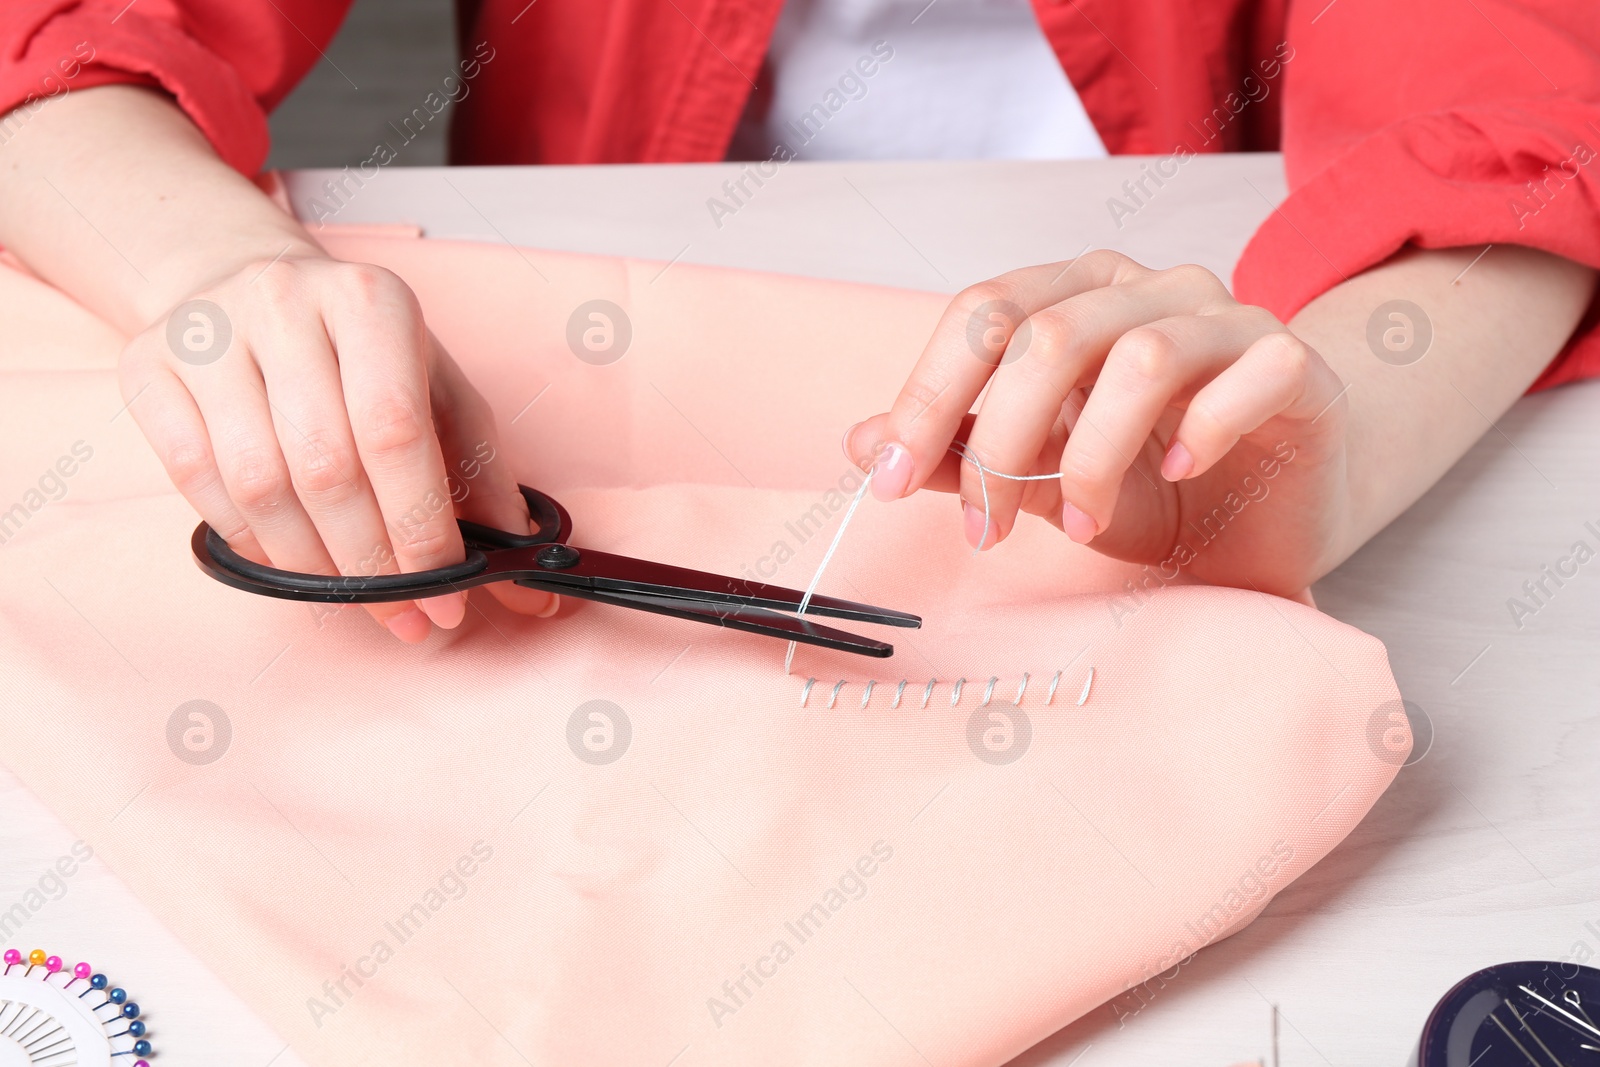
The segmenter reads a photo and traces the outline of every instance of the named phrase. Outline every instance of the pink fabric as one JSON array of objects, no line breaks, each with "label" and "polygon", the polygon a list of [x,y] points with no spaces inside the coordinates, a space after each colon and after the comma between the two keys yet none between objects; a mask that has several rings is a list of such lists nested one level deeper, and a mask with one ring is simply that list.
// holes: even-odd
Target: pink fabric
[{"label": "pink fabric", "polygon": [[[187,554],[194,514],[171,488],[123,407],[111,371],[119,338],[68,300],[18,272],[0,269],[0,506],[24,502],[0,549],[0,756],[313,1065],[813,1065],[991,1067],[1239,925],[1346,836],[1393,777],[1408,740],[1390,717],[1398,696],[1380,642],[1307,607],[1253,593],[1146,582],[1137,599],[1122,583],[1139,576],[1029,519],[994,553],[971,555],[949,496],[863,504],[821,591],[923,614],[923,631],[890,631],[897,656],[878,662],[801,647],[786,677],[781,642],[572,601],[552,621],[514,617],[480,594],[464,628],[406,648],[361,615],[247,596],[204,577]],[[570,506],[578,544],[805,586],[856,479],[837,449],[845,424],[886,404],[935,320],[941,297],[763,275],[437,242],[340,236],[335,251],[395,268],[417,289],[434,328],[492,400],[517,474]],[[598,297],[627,307],[634,339],[620,362],[597,367],[576,359],[564,340],[571,310]],[[183,762],[168,745],[169,718],[190,700],[211,700],[228,715],[232,739],[215,763]],[[574,712],[594,699],[614,702],[632,727],[620,759],[590,763],[569,744]],[[92,457],[56,467],[79,441]],[[802,709],[803,678],[820,679]]]}]

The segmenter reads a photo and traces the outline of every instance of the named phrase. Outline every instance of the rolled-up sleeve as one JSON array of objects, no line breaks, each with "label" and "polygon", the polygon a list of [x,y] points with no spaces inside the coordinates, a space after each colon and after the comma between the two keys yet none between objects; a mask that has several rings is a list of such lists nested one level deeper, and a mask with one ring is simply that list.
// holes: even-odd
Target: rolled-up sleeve
[{"label": "rolled-up sleeve", "polygon": [[[1290,194],[1254,235],[1234,272],[1235,295],[1287,319],[1322,291],[1384,260],[1407,244],[1422,248],[1515,244],[1537,248],[1600,268],[1600,14],[1593,0],[1370,0],[1316,0],[1294,5],[1288,38],[1295,52],[1286,69],[1283,147]],[[1600,374],[1600,325],[1593,307],[1575,335],[1534,388]]]},{"label": "rolled-up sleeve", "polygon": [[266,158],[269,143],[266,115],[323,54],[349,4],[343,0],[8,0],[0,17],[0,145],[20,135],[33,110],[49,97],[106,84],[138,84],[168,93],[197,126],[225,161],[248,176],[257,173]]}]

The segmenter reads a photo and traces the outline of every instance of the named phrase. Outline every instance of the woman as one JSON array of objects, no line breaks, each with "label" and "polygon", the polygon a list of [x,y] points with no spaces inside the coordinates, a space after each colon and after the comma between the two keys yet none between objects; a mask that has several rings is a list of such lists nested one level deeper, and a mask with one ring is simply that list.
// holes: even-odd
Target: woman
[{"label": "woman", "polygon": [[[1235,274],[1237,297],[1199,267],[1154,271],[1107,251],[1009,273],[956,296],[891,410],[852,427],[844,445],[886,500],[927,487],[960,492],[969,541],[986,548],[1008,534],[1020,509],[1044,515],[1075,540],[1128,560],[1166,560],[1186,518],[1204,514],[1287,441],[1295,459],[1277,477],[1278,507],[1192,567],[1205,580],[1293,595],[1330,570],[1421,495],[1526,388],[1600,373],[1590,308],[1600,256],[1600,198],[1590,165],[1600,131],[1600,27],[1585,0],[1377,0],[1037,1],[901,0],[466,0],[457,13],[462,54],[451,146],[456,163],[668,162],[770,157],[1079,157],[1107,152],[1161,155],[1125,190],[1124,211],[1137,210],[1173,168],[1209,151],[1284,149],[1292,193],[1255,236]],[[32,0],[0,16],[0,241],[40,274],[134,336],[121,361],[124,396],[180,491],[238,551],[298,571],[426,569],[462,558],[452,515],[400,518],[496,435],[487,405],[431,336],[405,283],[377,267],[336,262],[249,181],[266,156],[266,114],[320,56],[345,7],[308,0]],[[200,371],[167,342],[172,310],[198,298],[227,307],[238,357]],[[407,642],[462,621],[464,594],[371,609]],[[504,528],[528,521],[507,470],[488,463],[468,517]],[[1436,355],[1397,374],[1383,358],[1430,329]],[[545,615],[555,604],[543,593],[497,584],[492,593],[518,610]],[[986,515],[978,468],[948,450],[957,439],[998,474],[1060,474],[1031,482],[988,476]]]}]

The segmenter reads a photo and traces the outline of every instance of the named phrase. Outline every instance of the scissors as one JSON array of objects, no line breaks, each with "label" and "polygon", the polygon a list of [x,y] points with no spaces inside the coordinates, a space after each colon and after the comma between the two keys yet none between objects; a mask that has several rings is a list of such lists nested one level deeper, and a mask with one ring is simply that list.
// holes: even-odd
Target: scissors
[{"label": "scissors", "polygon": [[[224,584],[256,594],[303,602],[376,603],[418,599],[500,581],[560,594],[877,658],[892,656],[893,645],[807,621],[797,614],[803,595],[800,591],[568,545],[572,522],[568,511],[550,495],[519,485],[538,530],[523,536],[458,519],[466,550],[464,562],[424,571],[370,576],[324,576],[283,570],[251,562],[238,554],[203,521],[194,531],[190,546],[201,569]],[[920,616],[830,597],[811,596],[806,614],[909,628],[921,627]]]}]

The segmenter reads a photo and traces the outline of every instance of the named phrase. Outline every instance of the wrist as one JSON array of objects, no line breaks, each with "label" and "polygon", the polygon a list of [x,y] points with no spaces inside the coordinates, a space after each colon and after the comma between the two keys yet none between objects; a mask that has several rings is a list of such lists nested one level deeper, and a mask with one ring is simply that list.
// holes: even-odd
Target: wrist
[{"label": "wrist", "polygon": [[328,253],[292,220],[286,220],[287,225],[278,228],[266,227],[250,233],[229,232],[216,242],[199,242],[176,249],[147,273],[148,284],[143,287],[136,300],[135,313],[141,326],[146,328],[157,323],[187,299],[232,277],[246,272],[259,273],[274,263],[286,260],[328,259]]}]

